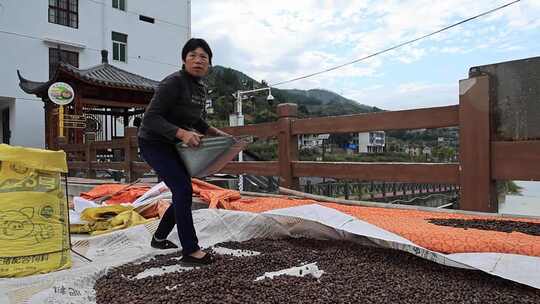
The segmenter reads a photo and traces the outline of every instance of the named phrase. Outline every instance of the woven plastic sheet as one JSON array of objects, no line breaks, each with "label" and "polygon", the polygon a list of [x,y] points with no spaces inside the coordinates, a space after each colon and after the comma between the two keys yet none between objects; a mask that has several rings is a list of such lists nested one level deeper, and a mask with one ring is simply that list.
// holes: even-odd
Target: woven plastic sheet
[{"label": "woven plastic sheet", "polygon": [[[194,212],[194,221],[201,245],[205,247],[224,241],[243,241],[255,238],[266,238],[308,236],[319,239],[334,239],[345,240],[368,245],[373,245],[405,251],[440,264],[456,267],[479,270],[540,289],[540,258],[507,254],[478,253],[472,254],[454,254],[446,255],[423,248],[406,239],[378,227],[335,210],[318,205],[306,205],[292,208],[274,210],[259,214],[245,212],[210,209],[198,210]],[[73,269],[20,279],[0,279],[0,303],[16,304],[21,303],[75,303],[95,303],[94,282],[111,267],[134,261],[143,261],[158,253],[163,255],[164,251],[154,250],[148,244],[158,222],[154,222],[101,236],[77,239],[74,243],[74,249],[92,259],[92,264],[74,256]],[[178,239],[174,231],[170,239]],[[159,270],[154,273],[159,275]]]}]

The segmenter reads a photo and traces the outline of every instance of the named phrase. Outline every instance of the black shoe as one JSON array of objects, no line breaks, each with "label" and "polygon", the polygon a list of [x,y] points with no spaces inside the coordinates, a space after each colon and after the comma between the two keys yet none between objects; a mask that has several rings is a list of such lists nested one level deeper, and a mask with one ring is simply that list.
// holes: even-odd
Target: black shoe
[{"label": "black shoe", "polygon": [[215,260],[215,259],[210,253],[206,253],[204,257],[200,258],[196,258],[192,256],[188,255],[181,258],[180,262],[185,265],[190,266],[206,266],[212,264]]},{"label": "black shoe", "polygon": [[172,242],[166,239],[161,241],[156,240],[153,236],[152,238],[151,245],[151,247],[158,249],[169,249],[178,248],[178,246]]}]

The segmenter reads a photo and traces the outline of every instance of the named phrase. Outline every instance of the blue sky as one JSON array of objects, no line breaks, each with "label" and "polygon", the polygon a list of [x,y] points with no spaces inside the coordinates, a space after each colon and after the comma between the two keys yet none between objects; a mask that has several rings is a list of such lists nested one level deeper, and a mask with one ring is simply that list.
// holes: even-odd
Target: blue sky
[{"label": "blue sky", "polygon": [[[462,0],[432,1],[422,0],[400,1],[309,1],[305,0],[285,1],[192,1],[192,36],[206,38],[215,52],[213,63],[237,69],[258,80],[264,79],[271,84],[291,79],[345,63],[439,29],[512,1]],[[336,92],[359,102],[389,110],[396,110],[458,104],[458,81],[467,77],[469,67],[529,57],[540,56],[540,0],[523,0],[511,6],[416,43],[344,68],[306,79],[289,83],[277,87],[304,89],[321,88]]]}]

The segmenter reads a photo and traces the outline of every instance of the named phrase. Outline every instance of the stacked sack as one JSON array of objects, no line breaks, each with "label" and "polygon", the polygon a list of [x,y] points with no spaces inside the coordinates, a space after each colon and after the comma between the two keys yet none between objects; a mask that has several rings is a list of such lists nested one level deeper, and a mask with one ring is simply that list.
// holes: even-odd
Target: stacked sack
[{"label": "stacked sack", "polygon": [[63,151],[55,151],[18,147],[0,144],[0,277],[18,277],[64,269],[71,267],[68,219],[68,209],[64,192],[61,188],[60,178],[62,172],[67,172],[66,156]]}]

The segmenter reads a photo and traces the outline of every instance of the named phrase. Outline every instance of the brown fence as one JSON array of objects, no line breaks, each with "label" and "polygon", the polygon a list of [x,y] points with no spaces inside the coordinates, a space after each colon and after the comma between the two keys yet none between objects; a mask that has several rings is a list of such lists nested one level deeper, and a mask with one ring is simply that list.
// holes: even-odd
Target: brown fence
[{"label": "brown fence", "polygon": [[[231,162],[221,171],[225,173],[270,176],[280,176],[280,186],[298,189],[299,177],[314,176],[344,179],[372,180],[394,182],[451,184],[460,186],[460,209],[478,211],[497,212],[498,206],[495,185],[495,180],[540,180],[540,141],[495,141],[491,139],[492,134],[490,108],[490,85],[488,76],[479,76],[460,81],[459,105],[409,110],[330,117],[301,119],[297,119],[297,106],[293,104],[280,104],[277,108],[278,120],[274,122],[223,129],[234,135],[249,135],[260,138],[276,137],[278,141],[278,161],[255,161]],[[364,132],[370,131],[451,127],[459,127],[460,148],[459,152],[460,158],[459,163],[372,163],[350,162],[322,162],[298,161],[298,135],[304,134]],[[97,142],[84,145],[70,145],[61,147],[73,155],[84,154],[84,161],[69,161],[69,169],[84,169],[91,173],[95,170],[107,168],[125,170],[130,180],[148,170],[148,166],[137,158],[136,128],[126,128],[125,138],[109,142]],[[96,161],[96,151],[103,148],[124,150],[122,161],[100,162]]]},{"label": "brown fence", "polygon": [[75,170],[81,170],[86,171],[87,177],[92,178],[96,176],[96,171],[101,170],[123,171],[126,175],[126,179],[133,182],[137,177],[150,170],[150,167],[145,163],[141,161],[138,155],[137,128],[129,127],[124,129],[124,138],[116,139],[109,141],[95,141],[87,139],[85,144],[60,144],[60,148],[66,152],[68,159],[68,167],[70,171]]}]

